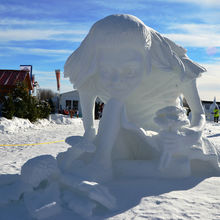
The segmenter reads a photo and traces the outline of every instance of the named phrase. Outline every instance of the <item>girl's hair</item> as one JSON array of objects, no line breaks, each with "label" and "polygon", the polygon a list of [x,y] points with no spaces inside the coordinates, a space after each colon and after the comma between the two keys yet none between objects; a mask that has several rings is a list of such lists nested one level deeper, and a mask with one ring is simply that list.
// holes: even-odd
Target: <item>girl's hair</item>
[{"label": "girl's hair", "polygon": [[131,15],[111,15],[104,18],[94,24],[86,37],[82,42],[79,48],[73,52],[66,62],[64,68],[64,76],[69,78],[76,88],[81,87],[87,79],[97,73],[98,73],[97,65],[99,61],[98,57],[101,50],[106,50],[108,47],[134,48],[143,54],[145,62],[145,73],[150,74],[152,66],[153,65],[167,72],[174,70],[179,73],[180,80],[181,79],[188,75],[190,79],[198,77],[200,73],[205,71],[205,69],[197,64],[193,63],[185,54],[186,50],[168,39],[161,36],[159,33],[148,27],[139,19]]}]

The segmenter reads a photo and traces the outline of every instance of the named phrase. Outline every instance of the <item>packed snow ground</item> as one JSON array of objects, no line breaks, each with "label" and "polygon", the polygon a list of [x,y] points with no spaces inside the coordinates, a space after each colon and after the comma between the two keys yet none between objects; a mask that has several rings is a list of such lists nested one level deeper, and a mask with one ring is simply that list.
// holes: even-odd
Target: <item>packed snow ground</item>
[{"label": "packed snow ground", "polygon": [[[114,211],[103,210],[98,210],[91,219],[172,219],[220,219],[220,177],[193,177],[181,179],[160,179],[156,178],[134,179],[122,178],[106,183],[106,185],[117,201],[117,209]],[[65,151],[70,147],[64,140],[68,137],[73,136],[80,136],[84,133],[82,120],[75,118],[71,119],[66,116],[54,115],[50,121],[41,119],[38,123],[32,124],[27,120],[19,119],[8,120],[4,118],[0,118],[0,145],[5,145],[0,147],[0,174],[19,174],[22,166],[26,161],[39,155],[48,154],[55,156],[60,152]],[[33,219],[29,215],[24,205],[20,202],[16,202],[6,206],[0,206],[0,219],[5,220],[29,220]],[[220,124],[215,124],[211,122],[207,122],[206,128],[203,133],[216,145],[220,152]],[[51,220],[64,220],[81,219],[83,218],[66,210],[54,217],[48,218]],[[25,144],[38,144],[40,145],[22,145]],[[98,126],[98,120],[95,125]],[[61,141],[53,143],[55,141]]]}]

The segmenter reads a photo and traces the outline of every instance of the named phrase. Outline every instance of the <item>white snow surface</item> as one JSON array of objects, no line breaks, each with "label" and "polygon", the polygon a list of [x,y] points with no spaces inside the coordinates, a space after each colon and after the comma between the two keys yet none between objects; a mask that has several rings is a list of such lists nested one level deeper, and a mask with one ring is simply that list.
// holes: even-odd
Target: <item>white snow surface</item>
[{"label": "white snow surface", "polygon": [[17,133],[21,131],[21,130],[26,131],[30,129],[41,129],[41,127],[43,127],[54,124],[72,124],[73,122],[73,120],[67,115],[55,114],[53,114],[49,116],[49,119],[41,119],[34,123],[32,123],[27,119],[23,119],[15,117],[11,120],[3,117],[0,118],[0,132],[3,133]]},{"label": "white snow surface", "polygon": [[[0,219],[5,220],[22,220],[43,219],[58,220],[87,219],[158,219],[220,219],[220,176],[207,177],[169,178],[155,178],[151,177],[141,178],[133,178],[119,177],[108,182],[102,185],[108,188],[109,193],[116,199],[116,209],[108,210],[100,207],[96,207],[97,203],[90,201],[85,201],[80,195],[72,194],[69,191],[64,194],[65,200],[69,202],[69,208],[61,208],[59,198],[59,192],[55,183],[52,183],[47,191],[39,193],[33,198],[33,194],[29,193],[30,189],[28,185],[21,184],[20,175],[22,165],[30,159],[34,157],[37,164],[38,156],[44,155],[48,158],[48,162],[60,152],[66,151],[70,146],[67,142],[60,142],[36,145],[30,145],[24,146],[21,144],[42,143],[64,140],[72,136],[82,136],[84,132],[82,121],[81,119],[68,119],[64,116],[58,115],[55,120],[42,120],[34,124],[32,124],[26,120],[16,118],[11,121],[1,118],[0,123],[1,132],[0,135],[0,145],[14,145],[12,146],[0,146]],[[211,122],[207,122],[204,132],[204,134],[214,145],[220,153],[220,124],[215,124]],[[88,192],[90,196],[94,195],[97,200],[102,200],[103,197],[97,197],[98,194],[93,192],[96,188],[91,182],[88,184],[80,185],[80,187]],[[19,192],[25,192],[24,200],[15,201],[19,197]],[[14,202],[5,205],[4,201],[6,197]],[[63,176],[63,182],[71,181],[67,176]],[[93,215],[89,215],[88,211],[94,210]],[[100,121],[95,121],[97,127]],[[42,206],[46,201],[48,205]],[[92,191],[89,191],[90,184]]]},{"label": "white snow surface", "polygon": [[[17,145],[15,146],[10,146],[0,147],[1,166],[0,167],[2,174],[8,173],[6,174],[20,173],[21,166],[28,160],[37,156],[42,155],[50,154],[56,156],[59,152],[67,150],[67,148],[70,146],[64,142],[58,142],[51,144],[41,144],[42,143],[65,140],[66,137],[74,135],[78,136],[83,134],[83,123],[81,119],[72,118],[72,119],[67,116],[61,115],[51,115],[51,120],[42,119],[33,124],[29,120],[25,119],[13,118],[13,120],[9,120],[5,118],[0,118],[0,145]],[[39,143],[40,145],[27,146],[23,146],[23,144],[36,144]],[[47,131],[51,131],[49,135]]]}]

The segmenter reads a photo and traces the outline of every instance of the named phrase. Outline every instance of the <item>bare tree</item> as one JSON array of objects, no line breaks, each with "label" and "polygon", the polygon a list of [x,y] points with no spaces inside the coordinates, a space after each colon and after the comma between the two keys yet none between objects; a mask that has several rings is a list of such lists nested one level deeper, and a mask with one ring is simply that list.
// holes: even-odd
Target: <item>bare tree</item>
[{"label": "bare tree", "polygon": [[49,89],[39,89],[39,99],[42,100],[47,100],[51,99],[57,95],[56,93]]}]

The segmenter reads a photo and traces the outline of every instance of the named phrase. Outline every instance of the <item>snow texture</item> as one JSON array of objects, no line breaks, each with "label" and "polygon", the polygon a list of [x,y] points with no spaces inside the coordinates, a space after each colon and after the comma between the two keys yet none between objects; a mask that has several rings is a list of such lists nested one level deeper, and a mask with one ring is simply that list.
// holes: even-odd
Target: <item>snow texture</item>
[{"label": "snow texture", "polygon": [[74,122],[75,121],[68,116],[66,116],[58,114],[52,114],[51,116],[50,114],[49,120],[45,119],[41,119],[34,123],[35,124],[31,123],[28,119],[19,119],[15,117],[11,120],[7,119],[3,117],[0,118],[0,132],[3,133],[16,133],[22,130],[22,131],[26,131],[30,129],[39,129],[39,125],[43,126],[44,127],[49,125],[58,124],[73,124]]},{"label": "snow texture", "polygon": [[59,192],[58,185],[54,183],[43,189],[37,190],[30,192],[24,194],[24,203],[31,216],[37,219],[44,219],[57,214],[61,211],[61,207],[59,204]]},{"label": "snow texture", "polygon": [[29,184],[33,187],[38,187],[41,182],[46,179],[55,178],[57,178],[59,175],[59,170],[57,166],[57,162],[55,158],[50,155],[43,155],[31,159],[25,163],[22,167],[21,172],[21,179],[24,183],[28,183]]}]

